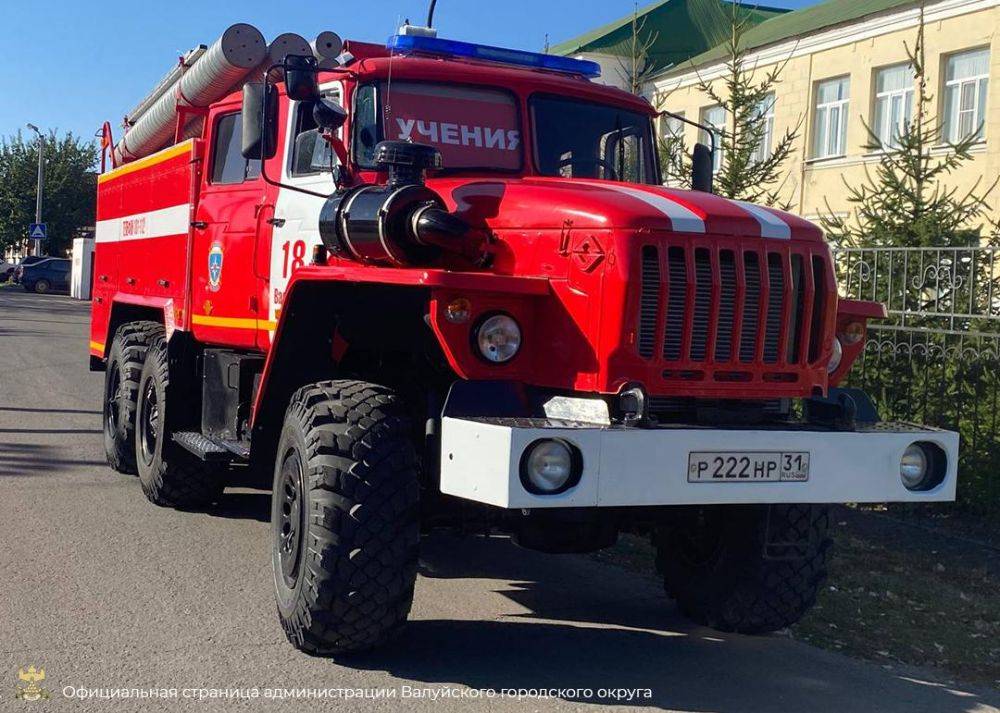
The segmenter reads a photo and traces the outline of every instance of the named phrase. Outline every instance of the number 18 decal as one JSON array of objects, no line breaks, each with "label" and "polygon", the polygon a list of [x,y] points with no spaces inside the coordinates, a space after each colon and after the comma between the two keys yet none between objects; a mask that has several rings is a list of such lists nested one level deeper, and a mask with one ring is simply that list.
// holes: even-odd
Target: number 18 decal
[{"label": "number 18 decal", "polygon": [[304,266],[305,262],[306,248],[306,244],[304,240],[285,241],[282,246],[283,256],[282,278],[286,279],[290,277],[291,273]]}]

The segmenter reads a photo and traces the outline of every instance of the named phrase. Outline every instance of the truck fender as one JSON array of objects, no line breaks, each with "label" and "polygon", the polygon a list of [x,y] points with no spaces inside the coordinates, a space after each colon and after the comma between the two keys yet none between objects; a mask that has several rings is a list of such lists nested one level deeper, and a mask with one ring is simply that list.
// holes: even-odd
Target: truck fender
[{"label": "truck fender", "polygon": [[114,339],[118,329],[124,324],[137,321],[149,321],[165,324],[165,310],[171,301],[164,298],[152,298],[136,295],[121,294],[115,296],[112,302],[105,333],[106,337],[103,351],[106,356]]},{"label": "truck fender", "polygon": [[[297,279],[293,276],[288,286],[254,400],[251,419],[253,460],[269,461],[281,430],[285,410],[294,391],[304,385],[332,377],[336,374],[337,366],[347,347],[338,330],[349,319],[368,322],[372,332],[390,338],[405,324],[410,333],[428,329],[423,319],[428,298],[426,289],[417,285],[392,285],[335,280]],[[373,295],[406,306],[405,315],[392,308],[376,310],[367,306]],[[351,310],[357,311],[345,318],[344,313]]]}]

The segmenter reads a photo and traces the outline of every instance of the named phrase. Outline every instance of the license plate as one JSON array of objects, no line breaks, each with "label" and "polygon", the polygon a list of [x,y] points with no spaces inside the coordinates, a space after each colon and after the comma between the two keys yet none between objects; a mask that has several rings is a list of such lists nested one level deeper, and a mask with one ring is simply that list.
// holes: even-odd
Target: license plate
[{"label": "license plate", "polygon": [[810,456],[809,452],[689,452],[688,482],[755,482],[808,481]]}]

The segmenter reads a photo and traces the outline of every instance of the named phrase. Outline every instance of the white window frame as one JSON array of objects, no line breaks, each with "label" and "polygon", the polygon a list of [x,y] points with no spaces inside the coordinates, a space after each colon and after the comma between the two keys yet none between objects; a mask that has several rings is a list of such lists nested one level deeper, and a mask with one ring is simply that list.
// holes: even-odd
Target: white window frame
[{"label": "white window frame", "polygon": [[[725,130],[725,126],[727,119],[727,115],[724,106],[719,103],[700,108],[699,115],[700,124],[710,125],[714,129],[711,133],[715,139],[714,144],[715,150],[712,157],[712,163],[713,173],[717,173],[721,169],[723,157],[722,144],[722,134]],[[711,111],[722,109],[722,121],[721,125],[709,121],[708,116]],[[708,132],[703,130],[699,130],[698,139],[702,143],[711,148],[713,144],[709,137]]]},{"label": "white window frame", "polygon": [[754,162],[760,162],[765,160],[771,156],[774,130],[776,97],[775,92],[768,92],[761,101],[761,110],[758,115],[764,119],[764,132],[752,158]]},{"label": "white window frame", "polygon": [[[850,75],[844,75],[825,79],[816,82],[813,93],[814,102],[813,117],[813,138],[812,159],[822,159],[846,156],[847,123],[849,115],[850,93]],[[846,82],[846,98],[820,103],[819,98],[820,89],[825,85],[836,82]],[[835,133],[830,129],[836,129]]]},{"label": "white window frame", "polygon": [[[683,137],[685,125],[682,119],[678,119],[667,115],[663,115],[659,117],[660,124],[659,139],[666,140],[676,138]],[[685,117],[685,112],[672,112],[681,117]],[[676,126],[672,126],[672,122],[676,122]]]},{"label": "white window frame", "polygon": [[[982,115],[982,122],[975,124],[972,133],[980,141],[985,141],[986,106],[989,84],[989,72],[955,79],[947,80],[947,70],[949,62],[958,57],[969,54],[983,52],[989,57],[989,47],[979,47],[945,55],[943,64],[942,119],[943,123],[942,138],[949,143],[957,143],[969,137],[961,134],[962,114],[971,114],[973,123],[978,115]],[[961,102],[967,86],[971,89],[973,98],[972,108],[967,110],[962,109]],[[954,104],[955,111],[953,115],[948,105],[948,96],[951,89],[956,90],[958,99]]]},{"label": "white window frame", "polygon": [[[913,70],[912,64],[906,62],[877,68],[873,77],[874,81],[873,129],[882,147],[887,148],[894,148],[898,146],[898,138],[905,130],[906,125],[912,120],[913,101],[915,92],[915,79],[905,88],[878,92],[878,80],[881,73],[904,67],[912,74]],[[900,109],[897,122],[892,121],[893,102],[897,102]]]}]

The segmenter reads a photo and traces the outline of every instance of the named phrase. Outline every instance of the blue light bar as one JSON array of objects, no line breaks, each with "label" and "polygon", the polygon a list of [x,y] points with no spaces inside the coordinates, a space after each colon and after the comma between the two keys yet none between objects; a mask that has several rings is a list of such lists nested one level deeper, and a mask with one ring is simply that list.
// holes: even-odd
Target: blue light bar
[{"label": "blue light bar", "polygon": [[389,50],[405,53],[412,52],[476,59],[595,78],[601,76],[601,69],[598,63],[591,61],[517,50],[416,35],[395,35],[390,37],[386,45]]}]

